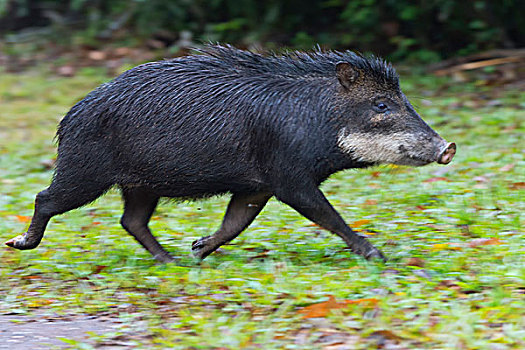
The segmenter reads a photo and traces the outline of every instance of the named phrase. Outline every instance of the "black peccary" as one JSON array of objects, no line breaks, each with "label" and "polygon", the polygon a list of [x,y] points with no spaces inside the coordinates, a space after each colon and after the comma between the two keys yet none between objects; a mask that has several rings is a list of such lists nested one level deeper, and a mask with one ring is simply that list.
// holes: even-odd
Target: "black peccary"
[{"label": "black peccary", "polygon": [[274,196],[314,222],[341,237],[354,252],[368,258],[375,257],[385,259],[382,253],[362,236],[352,231],[317,187],[331,175],[343,169],[362,168],[383,163],[421,166],[435,161],[445,164],[450,162],[455,152],[455,145],[444,140],[420,118],[401,91],[395,70],[379,58],[361,56],[351,52],[295,52],[267,57],[226,46],[208,46],[200,54],[141,65],[98,87],[72,108],[61,122],[58,131],[58,155],[55,174],[50,186],[36,196],[34,216],[27,232],[8,241],[6,245],[19,249],[31,249],[38,246],[50,218],[92,202],[114,185],[121,187],[124,204],[121,225],[160,262],[168,262],[173,260],[152,235],[147,225],[160,197],[191,199],[230,193],[232,197],[220,228],[213,235],[201,238],[193,243],[192,250],[195,256],[202,259],[240,234],[254,219],[270,198]]}]

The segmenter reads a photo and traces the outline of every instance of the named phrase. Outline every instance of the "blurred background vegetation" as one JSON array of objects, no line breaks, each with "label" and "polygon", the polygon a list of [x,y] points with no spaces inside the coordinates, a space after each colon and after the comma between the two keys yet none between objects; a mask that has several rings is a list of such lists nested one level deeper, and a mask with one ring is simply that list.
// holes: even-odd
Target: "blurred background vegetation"
[{"label": "blurred background vegetation", "polygon": [[426,63],[496,48],[515,48],[525,46],[525,13],[523,0],[351,0],[134,0],[0,0],[0,33],[2,37],[1,50],[9,55],[22,56],[31,52],[40,52],[44,49],[56,52],[64,48],[85,47],[96,48],[117,42],[121,45],[135,46],[144,45],[154,49],[167,48],[169,53],[175,53],[186,47],[209,41],[228,42],[240,47],[261,47],[274,49],[285,46],[301,49],[311,49],[315,44],[334,49],[350,49],[366,52],[373,52],[393,60],[417,61]]}]

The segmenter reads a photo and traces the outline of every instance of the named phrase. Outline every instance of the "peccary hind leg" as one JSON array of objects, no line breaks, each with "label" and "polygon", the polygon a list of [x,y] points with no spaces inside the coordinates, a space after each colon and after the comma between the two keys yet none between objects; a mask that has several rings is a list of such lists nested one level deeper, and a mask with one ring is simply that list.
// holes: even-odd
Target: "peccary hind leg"
[{"label": "peccary hind leg", "polygon": [[232,196],[224,217],[221,226],[213,235],[209,236],[203,237],[193,242],[192,247],[192,252],[195,257],[199,259],[204,259],[222,245],[229,242],[239,235],[243,230],[247,228],[263,208],[272,195],[268,193],[262,193],[238,194]]},{"label": "peccary hind leg", "polygon": [[331,205],[324,195],[317,187],[311,186],[305,186],[299,191],[286,191],[277,195],[277,199],[289,205],[305,217],[341,237],[352,251],[368,259],[373,258],[378,258],[386,261],[384,255],[376,248],[363,236],[351,230],[351,229],[337,212]]},{"label": "peccary hind leg", "polygon": [[47,224],[52,217],[80,207],[93,201],[105,192],[111,185],[107,183],[83,182],[76,180],[72,182],[74,177],[67,177],[57,172],[57,175],[49,187],[37,194],[35,201],[35,207],[34,214],[27,232],[8,241],[5,244],[11,247],[22,250],[33,249],[39,245],[43,237]]},{"label": "peccary hind leg", "polygon": [[150,252],[157,261],[165,263],[172,262],[175,260],[160,244],[152,234],[147,225],[158,203],[159,197],[144,189],[138,188],[128,189],[130,188],[123,188],[122,191],[124,202],[124,212],[120,221],[125,230],[135,238],[144,248]]}]

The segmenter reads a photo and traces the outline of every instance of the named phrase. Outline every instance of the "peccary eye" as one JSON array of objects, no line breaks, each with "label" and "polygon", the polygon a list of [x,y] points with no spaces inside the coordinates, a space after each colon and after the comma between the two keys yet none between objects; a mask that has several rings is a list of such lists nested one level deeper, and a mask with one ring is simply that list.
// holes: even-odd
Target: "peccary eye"
[{"label": "peccary eye", "polygon": [[386,112],[389,108],[387,104],[383,102],[379,102],[377,103],[376,103],[374,107],[375,107],[376,111],[380,112],[381,113]]}]

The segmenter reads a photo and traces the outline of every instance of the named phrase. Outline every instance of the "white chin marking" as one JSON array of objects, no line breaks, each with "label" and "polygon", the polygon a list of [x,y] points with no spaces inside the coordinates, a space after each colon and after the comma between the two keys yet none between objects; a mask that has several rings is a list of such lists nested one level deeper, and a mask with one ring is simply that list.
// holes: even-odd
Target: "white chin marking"
[{"label": "white chin marking", "polygon": [[399,149],[403,145],[409,144],[408,140],[410,139],[409,135],[405,134],[384,135],[380,134],[348,133],[344,127],[338,134],[337,146],[344,152],[351,154],[358,161],[383,164],[393,164],[400,163],[405,158]]}]

